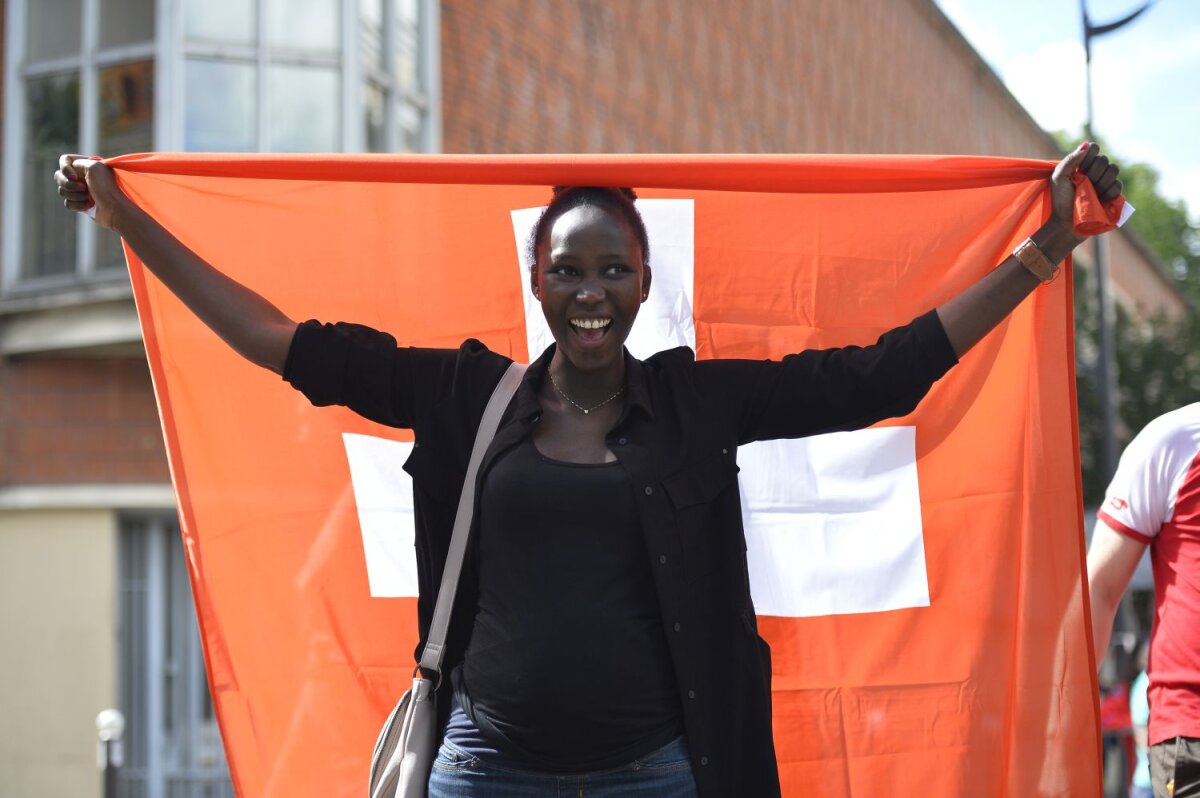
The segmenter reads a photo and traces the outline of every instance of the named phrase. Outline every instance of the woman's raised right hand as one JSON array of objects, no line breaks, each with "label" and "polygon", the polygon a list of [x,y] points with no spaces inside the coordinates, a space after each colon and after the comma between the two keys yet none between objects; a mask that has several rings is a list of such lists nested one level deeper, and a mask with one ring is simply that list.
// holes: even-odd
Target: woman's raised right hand
[{"label": "woman's raised right hand", "polygon": [[60,158],[55,182],[67,208],[81,213],[95,206],[95,221],[104,227],[116,230],[145,266],[204,323],[236,351],[253,363],[281,374],[297,324],[260,295],[217,270],[180,241],[149,214],[129,200],[119,186],[112,170],[95,158],[65,153]]},{"label": "woman's raised right hand", "polygon": [[73,154],[62,154],[59,160],[59,169],[53,174],[59,194],[64,200],[64,206],[73,211],[84,212],[94,206],[96,210],[95,221],[103,227],[113,229],[115,210],[123,195],[110,168],[103,164],[97,156],[91,157]]}]

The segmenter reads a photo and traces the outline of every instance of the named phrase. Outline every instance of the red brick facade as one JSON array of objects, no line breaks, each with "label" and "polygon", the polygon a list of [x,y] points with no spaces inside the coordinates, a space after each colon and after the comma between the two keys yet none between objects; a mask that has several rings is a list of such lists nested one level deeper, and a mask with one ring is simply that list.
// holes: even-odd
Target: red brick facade
[{"label": "red brick facade", "polygon": [[442,51],[444,146],[446,152],[787,152],[956,153],[1056,157],[1052,144],[930,0],[840,0],[836,2],[782,0],[616,3],[593,0],[565,3],[552,0],[444,0],[442,7]]},{"label": "red brick facade", "polygon": [[59,358],[11,358],[0,361],[0,479],[0,484],[130,483],[166,482],[169,477],[148,367],[143,359]]}]

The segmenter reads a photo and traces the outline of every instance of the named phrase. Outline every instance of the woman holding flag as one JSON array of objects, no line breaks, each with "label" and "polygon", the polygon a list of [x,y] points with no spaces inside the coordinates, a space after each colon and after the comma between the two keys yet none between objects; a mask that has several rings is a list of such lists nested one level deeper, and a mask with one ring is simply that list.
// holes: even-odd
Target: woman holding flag
[{"label": "woman holding flag", "polygon": [[[696,360],[690,350],[674,349],[639,362],[623,346],[652,283],[650,243],[630,190],[575,186],[557,190],[531,235],[531,285],[556,343],[531,364],[480,469],[478,511],[444,662],[452,677],[436,697],[445,738],[429,782],[431,796],[637,795],[764,796],[780,794],[771,729],[770,653],[758,633],[749,588],[737,484],[736,450],[743,443],[860,428],[910,412],[939,377],[1038,286],[1083,239],[1072,224],[1078,171],[1103,203],[1119,197],[1117,171],[1092,143],[1061,160],[1050,179],[1052,211],[1046,223],[991,272],[958,296],[867,346],[802,352],[777,361]],[[118,232],[148,268],[210,328],[246,359],[281,375],[317,405],[341,404],[376,422],[413,429],[418,443],[405,467],[415,478],[421,643],[428,630],[465,464],[485,403],[510,360],[471,340],[455,350],[401,348],[390,335],[357,325],[293,321],[265,299],[211,267],[122,194],[108,167],[65,154],[54,177],[69,210],[95,209],[96,222]]]}]

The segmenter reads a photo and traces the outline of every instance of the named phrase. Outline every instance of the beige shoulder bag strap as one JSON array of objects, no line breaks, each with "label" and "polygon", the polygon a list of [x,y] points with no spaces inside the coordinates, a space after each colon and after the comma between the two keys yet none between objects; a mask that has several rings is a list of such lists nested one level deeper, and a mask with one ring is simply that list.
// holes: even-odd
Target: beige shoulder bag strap
[{"label": "beige shoulder bag strap", "polygon": [[474,509],[477,476],[484,454],[494,438],[502,416],[528,367],[514,362],[510,365],[493,392],[484,412],[475,440],[461,492],[446,563],[430,627],[420,661],[420,668],[438,673],[436,685],[418,673],[414,674],[413,687],[402,697],[382,728],[373,752],[369,783],[369,798],[425,798],[438,735],[434,705],[434,694],[442,679],[441,669],[450,617],[465,556]]}]

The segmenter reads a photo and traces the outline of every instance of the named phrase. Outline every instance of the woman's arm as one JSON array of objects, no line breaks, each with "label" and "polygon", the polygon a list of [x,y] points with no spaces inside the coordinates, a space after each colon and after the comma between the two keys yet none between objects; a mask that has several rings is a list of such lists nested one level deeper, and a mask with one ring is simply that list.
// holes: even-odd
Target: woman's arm
[{"label": "woman's arm", "polygon": [[[937,312],[956,354],[960,357],[1009,314],[1041,282],[1013,254],[996,268],[960,294],[937,308]],[[1078,167],[1092,182],[1102,203],[1115,199],[1123,188],[1118,178],[1118,168],[1099,152],[1097,145],[1091,143],[1066,156],[1056,167],[1051,178],[1052,213],[1050,219],[1030,237],[1048,260],[1057,266],[1086,238],[1075,232],[1073,222],[1075,187],[1070,178]]]},{"label": "woman's arm", "polygon": [[66,208],[82,212],[95,205],[97,223],[115,231],[124,239],[150,271],[211,329],[237,352],[255,364],[281,374],[297,324],[261,296],[218,271],[190,250],[150,216],[131,202],[116,184],[111,169],[100,163],[76,163],[85,160],[81,155],[62,155],[55,179]]}]

